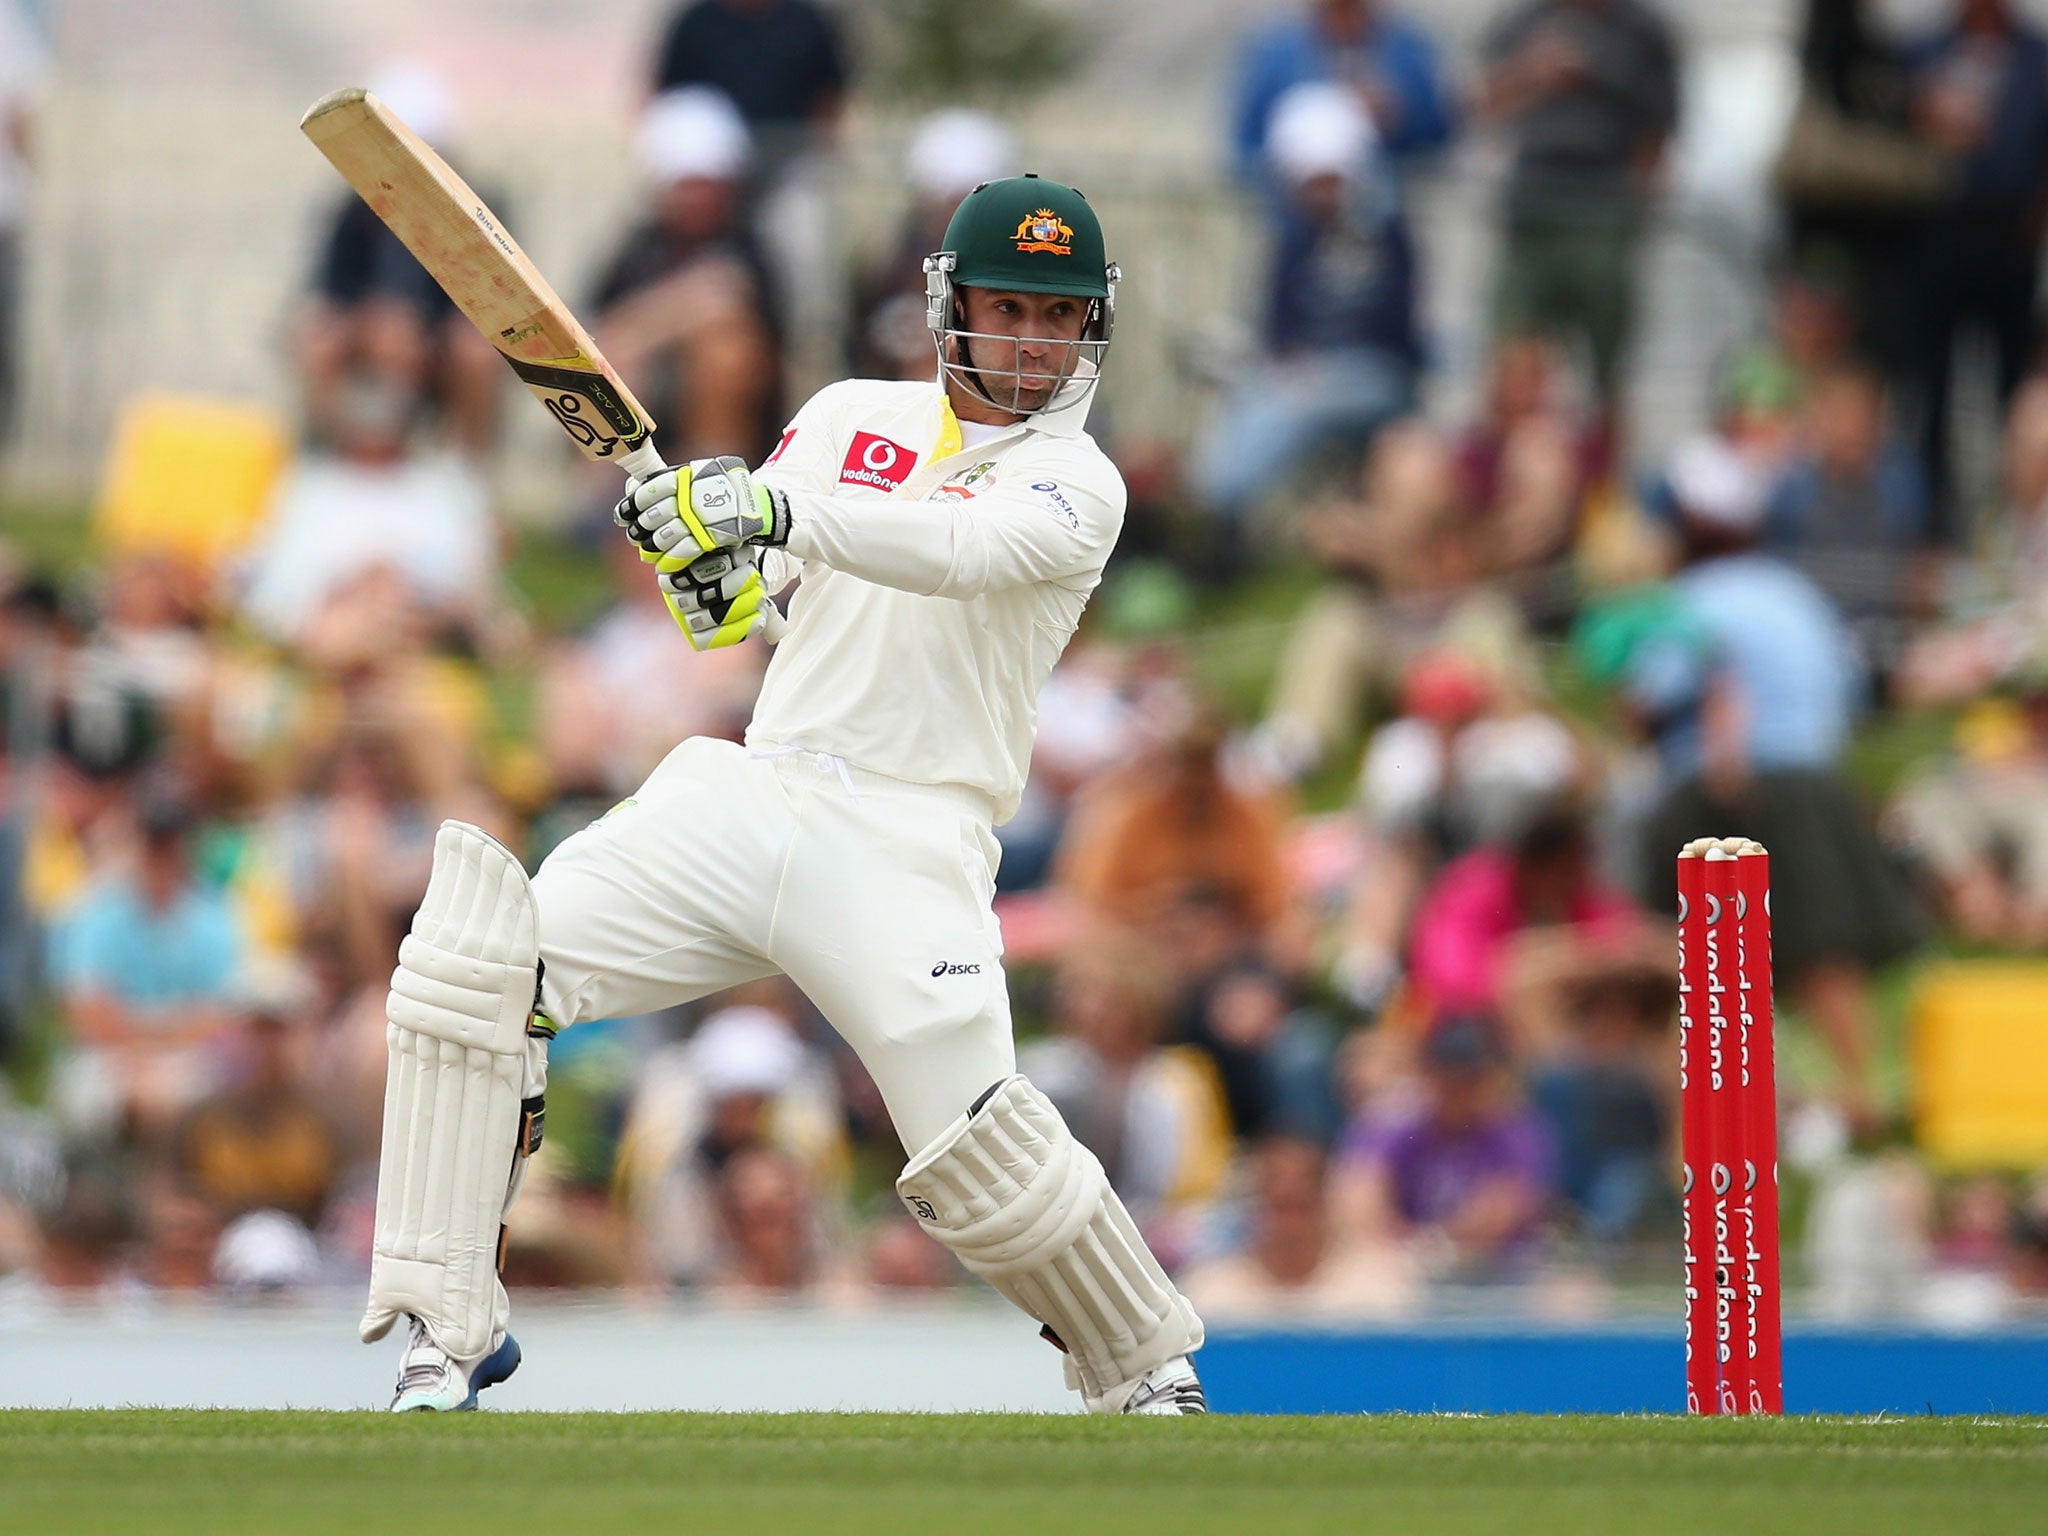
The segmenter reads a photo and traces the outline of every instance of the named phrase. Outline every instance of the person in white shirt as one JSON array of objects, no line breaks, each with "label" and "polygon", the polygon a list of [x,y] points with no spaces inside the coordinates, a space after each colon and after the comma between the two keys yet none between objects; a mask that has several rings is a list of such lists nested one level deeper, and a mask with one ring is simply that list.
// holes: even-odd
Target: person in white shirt
[{"label": "person in white shirt", "polygon": [[897,1191],[925,1230],[1041,1324],[1091,1411],[1182,1415],[1207,1410],[1190,1356],[1203,1342],[1201,1321],[1156,1261],[1096,1159],[1017,1068],[993,897],[997,848],[992,829],[1017,809],[1036,729],[1037,694],[1075,628],[1117,537],[1126,503],[1121,477],[1083,429],[1113,321],[1117,280],[1095,215],[1079,192],[1033,175],[988,182],[965,197],[925,270],[939,376],[932,382],[843,381],[804,405],[758,473],[736,458],[703,459],[638,482],[617,510],[695,648],[728,646],[769,625],[771,591],[800,580],[744,745],[694,738],[675,748],[634,796],[557,848],[530,883],[508,852],[471,827],[443,826],[432,880],[393,980],[384,1154],[366,1340],[411,1317],[394,1410],[466,1408],[519,1362],[492,1256],[525,1156],[536,1143],[548,1037],[577,1021],[649,1012],[780,971],[799,985],[863,1058],[910,1157]]}]

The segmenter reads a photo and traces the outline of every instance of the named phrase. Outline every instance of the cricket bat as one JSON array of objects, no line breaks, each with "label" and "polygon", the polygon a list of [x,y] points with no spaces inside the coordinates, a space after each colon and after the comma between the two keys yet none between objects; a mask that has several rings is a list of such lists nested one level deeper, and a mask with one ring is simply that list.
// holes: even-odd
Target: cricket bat
[{"label": "cricket bat", "polygon": [[[641,479],[665,466],[652,441],[654,423],[580,323],[483,201],[443,160],[377,97],[361,87],[347,87],[319,99],[304,115],[299,126],[547,408],[584,455]],[[783,616],[769,603],[766,639],[780,638]]]}]

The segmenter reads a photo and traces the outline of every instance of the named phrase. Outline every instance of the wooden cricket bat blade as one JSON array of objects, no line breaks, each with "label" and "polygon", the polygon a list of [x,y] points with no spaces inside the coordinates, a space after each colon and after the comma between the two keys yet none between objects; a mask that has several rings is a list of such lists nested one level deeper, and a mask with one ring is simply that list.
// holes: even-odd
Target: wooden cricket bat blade
[{"label": "wooden cricket bat blade", "polygon": [[400,240],[548,409],[586,457],[607,463],[635,459],[628,472],[646,474],[659,462],[650,445],[653,423],[625,383],[601,355],[589,335],[482,199],[374,94],[360,87],[346,87],[321,97],[302,116],[301,129]]}]

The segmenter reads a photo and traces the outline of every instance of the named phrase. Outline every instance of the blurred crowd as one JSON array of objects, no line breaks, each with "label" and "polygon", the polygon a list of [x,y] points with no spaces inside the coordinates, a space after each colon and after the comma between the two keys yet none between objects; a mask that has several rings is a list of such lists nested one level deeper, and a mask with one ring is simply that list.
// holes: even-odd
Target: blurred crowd
[{"label": "blurred crowd", "polygon": [[[1420,5],[1302,0],[1238,41],[1232,100],[1216,103],[1219,169],[1265,237],[1253,336],[1178,463],[1102,431],[1138,490],[1125,553],[1046,689],[1026,804],[1004,829],[999,897],[1024,1070],[1059,1103],[1198,1305],[1215,1317],[1399,1318],[1467,1291],[1565,1314],[1676,1294],[1674,851],[1693,836],[1755,836],[1771,850],[1793,1272],[1826,1281],[1836,1309],[1932,1304],[1992,1319],[2048,1304],[2048,1183],[2023,1170],[1937,1178],[1904,1129],[1882,980],[1931,946],[2026,954],[2048,943],[2048,387],[2035,328],[2048,174],[2048,37],[2007,0],[1954,0],[1927,30],[1895,37],[1860,0],[1811,0],[1799,37],[1800,97],[1770,174],[1781,219],[1759,275],[1761,327],[1716,363],[1711,418],[1668,455],[1638,450],[1626,386],[1642,272],[1683,110],[1684,38],[1651,0],[1503,0],[1474,50],[1449,51]],[[0,547],[0,1130],[0,1294],[274,1293],[353,1284],[366,1271],[385,1057],[383,995],[443,817],[479,823],[537,862],[691,735],[738,736],[767,658],[761,646],[690,654],[592,474],[560,537],[514,539],[490,492],[510,388],[489,350],[358,201],[336,197],[289,338],[302,438],[254,537],[210,566],[137,551],[65,573]],[[837,9],[804,0],[689,0],[660,37],[632,145],[646,193],[581,308],[680,456],[772,450],[823,312],[845,371],[922,378],[934,369],[917,266],[965,190],[1026,163],[1000,112],[948,107],[908,134],[899,224],[840,270],[815,238],[863,65]],[[554,1044],[546,1141],[511,1225],[509,1280],[841,1304],[954,1289],[964,1277],[893,1200],[903,1152],[860,1065],[788,984],[769,981],[665,1014],[578,1026]],[[1442,407],[1414,188],[1467,142],[1499,149],[1495,278],[1459,301],[1487,318],[1483,376],[1469,412]],[[507,576],[517,546],[606,588],[582,623],[542,625]],[[455,104],[431,72],[395,66],[374,86],[426,139],[463,158]],[[1875,780],[1856,768],[1858,743],[1905,734],[1919,745]],[[1992,435],[1955,404],[1996,399]]]}]

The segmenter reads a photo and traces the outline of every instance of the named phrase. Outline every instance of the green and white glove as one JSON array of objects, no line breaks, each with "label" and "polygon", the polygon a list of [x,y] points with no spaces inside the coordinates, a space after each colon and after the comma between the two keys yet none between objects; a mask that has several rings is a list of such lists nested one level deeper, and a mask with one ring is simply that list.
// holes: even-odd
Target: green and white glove
[{"label": "green and white glove", "polygon": [[701,652],[737,645],[767,626],[772,604],[750,549],[714,551],[657,577],[671,612],[693,649]]},{"label": "green and white glove", "polygon": [[788,501],[780,492],[754,482],[743,459],[723,455],[666,470],[636,484],[616,506],[614,517],[640,547],[643,557],[665,574],[678,572],[705,554],[755,545],[777,547],[787,542],[790,525]]}]

